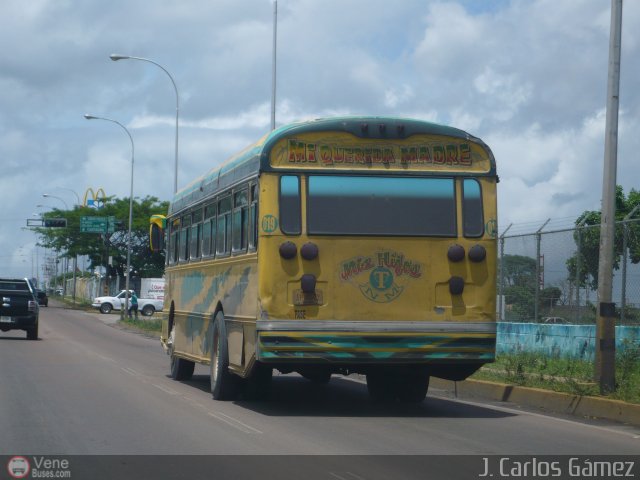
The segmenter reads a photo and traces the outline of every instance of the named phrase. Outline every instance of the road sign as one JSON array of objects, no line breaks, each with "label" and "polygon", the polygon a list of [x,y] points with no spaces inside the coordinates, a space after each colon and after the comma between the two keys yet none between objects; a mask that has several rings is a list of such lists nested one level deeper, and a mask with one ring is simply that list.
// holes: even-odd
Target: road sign
[{"label": "road sign", "polygon": [[80,229],[81,233],[113,233],[115,230],[115,217],[111,216],[107,217],[85,216],[80,218]]}]

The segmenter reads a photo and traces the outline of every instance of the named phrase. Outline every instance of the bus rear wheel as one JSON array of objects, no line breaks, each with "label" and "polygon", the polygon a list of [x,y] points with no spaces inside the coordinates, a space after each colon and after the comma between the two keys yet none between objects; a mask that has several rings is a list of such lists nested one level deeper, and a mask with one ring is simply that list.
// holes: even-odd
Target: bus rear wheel
[{"label": "bus rear wheel", "polygon": [[174,353],[171,356],[171,362],[170,366],[171,370],[171,375],[172,379],[179,381],[188,380],[192,377],[195,367],[195,363],[191,361],[178,357]]},{"label": "bus rear wheel", "polygon": [[194,362],[176,356],[174,352],[175,346],[175,329],[172,325],[168,341],[170,360],[170,372],[171,378],[177,381],[189,380],[193,374],[195,366]]},{"label": "bus rear wheel", "polygon": [[212,353],[210,365],[210,376],[211,390],[213,398],[217,400],[231,400],[237,397],[239,378],[233,374],[228,369],[229,363],[228,348],[224,315],[220,310],[216,315],[214,321],[212,348]]},{"label": "bus rear wheel", "polygon": [[273,371],[273,368],[257,361],[250,376],[244,380],[243,389],[243,395],[246,400],[253,400],[262,401],[266,400],[270,397]]},{"label": "bus rear wheel", "polygon": [[395,392],[396,384],[395,378],[391,372],[371,372],[366,375],[367,388],[371,399],[376,402],[389,402],[394,401],[396,396]]},{"label": "bus rear wheel", "polygon": [[371,399],[377,402],[392,402],[397,399],[405,403],[420,403],[425,399],[428,389],[430,377],[424,369],[420,368],[409,368],[405,369],[374,371],[367,374],[367,387]]},{"label": "bus rear wheel", "polygon": [[397,392],[399,400],[406,403],[420,403],[425,399],[428,389],[430,377],[427,375],[409,375],[403,379],[403,382],[398,385]]}]

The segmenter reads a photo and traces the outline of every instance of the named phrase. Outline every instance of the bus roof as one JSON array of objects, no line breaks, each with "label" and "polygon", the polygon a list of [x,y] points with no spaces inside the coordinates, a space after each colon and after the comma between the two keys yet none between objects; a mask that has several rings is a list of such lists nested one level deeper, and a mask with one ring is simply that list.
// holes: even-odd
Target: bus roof
[{"label": "bus roof", "polygon": [[446,136],[464,140],[480,145],[487,153],[490,160],[490,170],[485,175],[495,175],[495,160],[488,146],[479,139],[460,129],[419,120],[394,117],[376,116],[347,116],[343,117],[321,118],[284,125],[270,132],[253,144],[228,159],[224,163],[213,168],[205,174],[197,178],[176,193],[169,208],[170,215],[180,211],[202,199],[257,175],[260,171],[272,171],[269,161],[272,148],[282,139],[293,135],[322,132],[345,132],[360,138],[371,139],[404,139],[417,134],[426,134]]}]

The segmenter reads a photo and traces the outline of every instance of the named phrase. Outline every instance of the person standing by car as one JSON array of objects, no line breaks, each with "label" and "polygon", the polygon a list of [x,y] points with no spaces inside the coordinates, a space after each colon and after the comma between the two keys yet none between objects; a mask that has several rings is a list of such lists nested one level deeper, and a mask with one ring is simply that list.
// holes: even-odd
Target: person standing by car
[{"label": "person standing by car", "polygon": [[132,319],[132,311],[135,312],[135,319],[138,319],[138,298],[136,295],[135,291],[133,291],[130,300],[130,304],[128,313],[128,317]]}]

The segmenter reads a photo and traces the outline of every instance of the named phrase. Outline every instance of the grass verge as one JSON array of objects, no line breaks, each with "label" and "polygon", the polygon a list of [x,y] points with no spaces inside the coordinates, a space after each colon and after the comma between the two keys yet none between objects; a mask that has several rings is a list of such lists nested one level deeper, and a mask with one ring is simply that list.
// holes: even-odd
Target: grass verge
[{"label": "grass verge", "polygon": [[[470,378],[481,380],[486,380],[522,386],[546,389],[578,395],[599,396],[599,389],[593,378],[594,365],[592,361],[573,358],[552,358],[536,353],[521,352],[521,353],[498,356],[495,363],[487,365]],[[610,398],[640,404],[640,345],[636,343],[628,343],[624,348],[617,352],[616,363],[616,391],[606,397]]]},{"label": "grass verge", "polygon": [[162,319],[157,319],[143,320],[134,318],[130,319],[125,316],[125,318],[119,321],[119,323],[133,329],[141,331],[148,333],[160,333],[162,329]]}]

